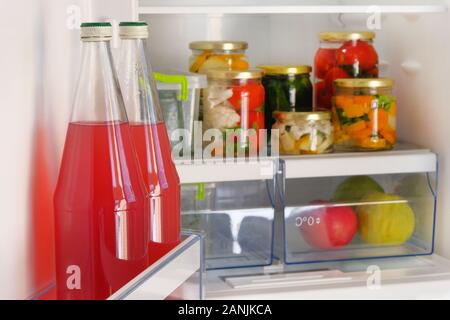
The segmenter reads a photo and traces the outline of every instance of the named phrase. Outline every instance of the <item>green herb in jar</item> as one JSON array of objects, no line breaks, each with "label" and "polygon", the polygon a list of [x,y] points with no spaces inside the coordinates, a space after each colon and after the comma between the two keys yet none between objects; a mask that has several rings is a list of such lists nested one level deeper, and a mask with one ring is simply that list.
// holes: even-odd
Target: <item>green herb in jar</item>
[{"label": "green herb in jar", "polygon": [[265,88],[265,124],[266,128],[271,128],[274,122],[271,115],[276,111],[293,112],[308,112],[312,111],[312,99],[313,87],[310,78],[311,66],[259,66],[266,72],[262,82]]}]

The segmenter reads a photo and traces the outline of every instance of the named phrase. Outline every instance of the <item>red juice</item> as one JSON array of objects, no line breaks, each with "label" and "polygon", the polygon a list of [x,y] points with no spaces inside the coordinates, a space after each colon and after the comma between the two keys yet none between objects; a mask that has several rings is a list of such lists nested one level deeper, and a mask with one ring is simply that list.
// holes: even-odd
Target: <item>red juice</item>
[{"label": "red juice", "polygon": [[173,248],[180,240],[180,182],[179,177],[172,159],[170,144],[164,122],[153,124],[131,123],[130,126],[135,146],[139,161],[150,196],[151,231],[149,253],[150,261],[153,262]]},{"label": "red juice", "polygon": [[148,261],[147,247],[149,236],[148,202],[147,195],[131,138],[129,124],[125,122],[73,122],[69,124],[59,178],[55,194],[55,218],[57,291],[58,299],[104,299],[121,287],[146,268]]}]

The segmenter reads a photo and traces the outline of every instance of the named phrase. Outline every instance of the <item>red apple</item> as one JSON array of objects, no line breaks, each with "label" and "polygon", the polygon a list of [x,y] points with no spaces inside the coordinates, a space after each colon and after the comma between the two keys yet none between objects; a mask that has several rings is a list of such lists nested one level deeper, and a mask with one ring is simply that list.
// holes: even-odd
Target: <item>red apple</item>
[{"label": "red apple", "polygon": [[333,204],[319,200],[311,202],[311,209],[303,212],[301,216],[296,219],[296,223],[300,230],[303,237],[308,244],[314,248],[326,250],[340,248],[350,243],[357,231],[358,225],[357,216],[351,207]]}]

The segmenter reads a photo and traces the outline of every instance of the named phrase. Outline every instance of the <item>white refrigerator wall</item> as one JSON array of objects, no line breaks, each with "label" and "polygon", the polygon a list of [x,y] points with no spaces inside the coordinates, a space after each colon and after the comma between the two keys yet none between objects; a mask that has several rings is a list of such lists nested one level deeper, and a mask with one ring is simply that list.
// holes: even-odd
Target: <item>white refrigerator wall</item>
[{"label": "white refrigerator wall", "polygon": [[436,252],[444,257],[450,258],[450,197],[450,110],[449,106],[450,96],[447,74],[450,70],[450,13],[426,15],[393,15],[387,16],[379,33],[379,43],[382,49],[383,58],[389,62],[389,75],[396,79],[396,90],[399,101],[399,134],[401,139],[428,148],[438,154],[439,168],[439,178],[436,232]]},{"label": "white refrigerator wall", "polygon": [[132,20],[133,1],[123,0],[17,0],[0,2],[0,36],[2,40],[0,66],[0,116],[3,121],[0,127],[1,145],[0,170],[0,202],[2,206],[0,213],[0,299],[18,299],[29,298],[52,281],[54,268],[53,251],[52,198],[62,151],[79,69],[80,57],[79,25],[81,21],[96,20],[112,17],[123,20]]}]

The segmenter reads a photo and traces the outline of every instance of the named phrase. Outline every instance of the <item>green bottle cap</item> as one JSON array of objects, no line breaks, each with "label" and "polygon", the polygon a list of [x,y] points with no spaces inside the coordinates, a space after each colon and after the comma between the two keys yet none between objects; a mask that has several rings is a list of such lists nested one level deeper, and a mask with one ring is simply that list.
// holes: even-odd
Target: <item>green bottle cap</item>
[{"label": "green bottle cap", "polygon": [[107,22],[86,22],[81,24],[81,37],[82,41],[107,41],[111,40],[113,33],[111,23]]},{"label": "green bottle cap", "polygon": [[138,26],[136,27],[143,26],[148,26],[148,24],[146,22],[142,21],[136,21],[132,22],[120,22],[119,25],[120,27],[125,26]]},{"label": "green bottle cap", "polygon": [[112,27],[111,23],[107,22],[86,22],[81,24],[81,28],[96,27]]}]

